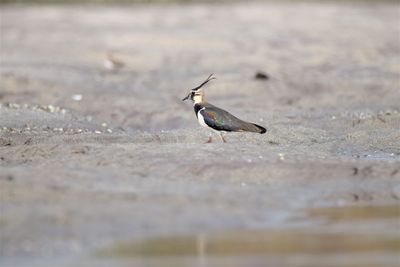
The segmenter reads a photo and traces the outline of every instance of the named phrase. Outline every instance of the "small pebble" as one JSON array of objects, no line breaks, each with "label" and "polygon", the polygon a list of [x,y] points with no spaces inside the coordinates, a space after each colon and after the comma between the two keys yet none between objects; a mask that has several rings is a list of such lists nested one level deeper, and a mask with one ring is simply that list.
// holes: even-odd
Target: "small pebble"
[{"label": "small pebble", "polygon": [[71,96],[71,99],[75,101],[81,101],[83,97],[81,94],[75,94]]},{"label": "small pebble", "polygon": [[55,107],[51,105],[49,105],[46,107],[46,111],[51,112],[49,113],[54,113],[55,109]]},{"label": "small pebble", "polygon": [[254,78],[260,80],[269,80],[269,76],[264,72],[259,71],[255,74]]}]

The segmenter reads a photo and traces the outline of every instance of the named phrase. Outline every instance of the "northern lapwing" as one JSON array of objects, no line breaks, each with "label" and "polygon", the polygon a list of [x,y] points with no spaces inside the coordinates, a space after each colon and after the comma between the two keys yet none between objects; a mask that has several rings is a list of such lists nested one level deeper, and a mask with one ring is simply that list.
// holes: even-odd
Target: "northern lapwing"
[{"label": "northern lapwing", "polygon": [[[190,90],[189,94],[184,98],[183,97],[182,101],[189,99],[193,101],[194,105],[194,110],[200,125],[207,128],[218,132],[223,142],[227,142],[226,141],[222,134],[224,132],[251,132],[263,134],[267,131],[265,128],[259,125],[241,120],[228,112],[211,104],[204,101],[204,92],[202,88],[205,84],[214,79],[213,74],[211,74],[203,83],[196,87]],[[212,143],[212,138],[211,133],[207,142],[208,143]]]}]

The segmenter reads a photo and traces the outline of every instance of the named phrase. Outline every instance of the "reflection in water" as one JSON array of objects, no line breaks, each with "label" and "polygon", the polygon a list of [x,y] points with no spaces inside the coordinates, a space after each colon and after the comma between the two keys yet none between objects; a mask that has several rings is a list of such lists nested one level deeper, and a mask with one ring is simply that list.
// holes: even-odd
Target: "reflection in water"
[{"label": "reflection in water", "polygon": [[[296,229],[266,230],[225,232],[219,233],[164,237],[151,239],[140,242],[116,244],[115,246],[96,252],[96,260],[103,262],[107,260],[110,265],[116,264],[120,266],[161,266],[199,266],[295,266],[400,266],[400,210],[400,206],[366,207],[355,207],[324,208],[314,209],[308,212],[310,220],[316,220],[320,223],[311,227]],[[365,231],[360,231],[358,226],[364,225],[368,226],[372,222],[372,227],[365,227]],[[376,231],[372,228],[377,225],[383,228]],[[385,225],[393,230],[386,233]],[[332,224],[339,227],[332,232]]]}]

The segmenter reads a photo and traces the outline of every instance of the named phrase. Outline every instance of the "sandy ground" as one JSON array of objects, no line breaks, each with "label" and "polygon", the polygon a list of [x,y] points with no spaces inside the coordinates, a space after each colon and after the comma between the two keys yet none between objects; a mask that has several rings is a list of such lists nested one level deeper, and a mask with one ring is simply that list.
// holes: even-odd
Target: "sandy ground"
[{"label": "sandy ground", "polygon": [[[106,6],[1,6],[0,125],[0,254],[3,266],[100,266],[92,252],[125,242],[136,244],[151,238],[180,235],[211,235],[222,232],[261,231],[269,237],[275,231],[289,231],[272,240],[290,239],[292,229],[302,232],[300,239],[309,237],[310,232],[368,236],[374,233],[373,240],[390,236],[394,243],[380,243],[374,249],[354,250],[354,257],[330,258],[333,266],[396,266],[400,259],[395,255],[400,249],[400,78],[399,4],[254,3],[249,4],[192,5]],[[228,134],[226,143],[203,144],[209,134],[198,125],[190,103],[181,101],[189,89],[198,84],[213,72],[218,78],[206,87],[206,99],[240,117],[267,126],[268,134]],[[264,265],[266,261],[282,266],[319,266],[328,261],[314,255],[313,250],[283,250],[288,258],[304,254],[303,260],[287,261],[270,257],[238,266]],[[313,210],[358,207],[393,207],[389,215],[376,216],[376,210],[365,210],[366,216],[354,220],[354,211],[339,213],[340,221],[333,215],[313,216]],[[105,69],[103,63],[108,50],[127,65],[118,71]],[[259,70],[268,73],[270,80],[256,80],[253,75]],[[210,265],[201,261],[197,266],[233,266],[231,261]],[[145,266],[168,266],[164,259]],[[103,266],[123,266],[118,259]],[[325,235],[318,244],[335,240]],[[132,261],[126,266],[142,266],[143,262]],[[135,259],[149,255],[133,252]],[[325,254],[336,256],[328,249]],[[172,260],[171,266],[181,266]]]}]

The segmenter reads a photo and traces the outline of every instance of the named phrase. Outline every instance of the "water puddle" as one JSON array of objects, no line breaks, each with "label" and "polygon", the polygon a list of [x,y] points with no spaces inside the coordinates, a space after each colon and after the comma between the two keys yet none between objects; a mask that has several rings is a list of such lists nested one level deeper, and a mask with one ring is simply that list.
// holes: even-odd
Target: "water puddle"
[{"label": "water puddle", "polygon": [[[323,266],[327,267],[350,266],[400,266],[400,206],[386,206],[370,207],[353,206],[351,207],[319,208],[308,211],[310,220],[329,222],[329,225],[317,223],[313,226],[293,229],[241,231],[232,231],[204,234],[159,237],[137,242],[120,243],[96,252],[93,258],[81,266],[87,266],[91,264],[98,266],[131,266],[162,267],[171,266],[175,267],[186,266],[202,267],[207,266],[225,267],[272,266]],[[363,232],[358,230],[358,226],[372,221],[383,228],[378,231],[368,228]],[[385,224],[380,225],[379,221],[386,222],[393,221],[398,230],[396,235],[396,229],[388,229],[390,234],[385,234]],[[346,221],[347,227],[338,231],[327,231],[332,224],[339,224]]]}]

